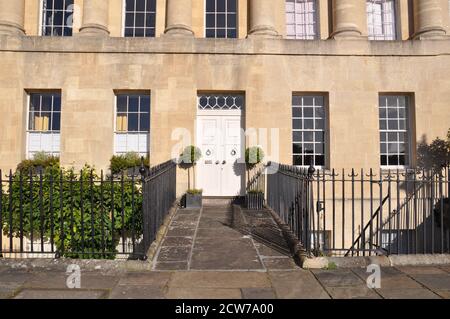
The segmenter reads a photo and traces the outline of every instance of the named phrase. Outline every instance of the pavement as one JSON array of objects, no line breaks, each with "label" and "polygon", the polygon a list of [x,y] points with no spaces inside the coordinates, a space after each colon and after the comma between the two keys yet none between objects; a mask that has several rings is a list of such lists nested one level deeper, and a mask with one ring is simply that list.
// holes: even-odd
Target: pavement
[{"label": "pavement", "polygon": [[416,267],[382,268],[381,289],[368,289],[366,283],[367,274],[363,268],[330,270],[300,270],[230,271],[169,271],[125,272],[81,271],[80,289],[69,289],[66,284],[69,275],[65,272],[46,269],[23,270],[0,267],[0,299],[174,299],[331,299],[381,299],[450,299],[450,266],[430,267]]},{"label": "pavement", "polygon": [[0,260],[0,299],[207,299],[352,299],[357,298],[382,299],[450,299],[450,266],[435,266],[393,267],[381,268],[381,285],[379,289],[368,289],[366,282],[369,275],[364,268],[305,270],[298,267],[293,261],[281,233],[268,213],[237,210],[225,207],[206,207],[201,210],[179,210],[174,217],[152,263],[154,269],[137,271],[97,266],[80,268],[80,288],[71,289],[66,285],[71,273],[66,273],[65,267],[55,266],[51,263],[37,266],[13,266]]}]

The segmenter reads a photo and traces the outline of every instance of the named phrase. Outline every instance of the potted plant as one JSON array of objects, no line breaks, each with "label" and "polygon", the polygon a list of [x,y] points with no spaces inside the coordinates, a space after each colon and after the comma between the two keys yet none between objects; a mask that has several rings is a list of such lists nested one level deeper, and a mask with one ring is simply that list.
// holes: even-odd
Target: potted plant
[{"label": "potted plant", "polygon": [[263,209],[264,205],[264,192],[265,191],[256,189],[257,190],[251,190],[247,192],[246,197],[246,205],[247,209],[252,210],[259,210]]},{"label": "potted plant", "polygon": [[[201,150],[197,147],[192,145],[187,147],[186,147],[180,157],[180,167],[187,169],[188,173],[188,189],[185,196],[185,208],[202,208],[202,189],[196,189],[195,167],[197,163],[200,159],[202,155]],[[191,189],[191,176],[192,174],[193,186]],[[193,172],[191,173],[191,168]]]},{"label": "potted plant", "polygon": [[264,204],[264,190],[258,189],[251,189],[254,188],[254,185],[250,185],[251,180],[250,175],[251,170],[255,168],[259,164],[263,161],[264,157],[264,153],[262,149],[256,146],[256,147],[247,148],[245,154],[245,159],[247,174],[248,185],[248,189],[245,200],[247,208],[257,210],[262,209]]},{"label": "potted plant", "polygon": [[[127,176],[139,176],[139,172],[142,160],[138,153],[133,152],[129,152],[121,155],[114,155],[110,160],[110,170],[113,175],[119,175],[123,173]],[[149,160],[148,155],[144,160],[144,165],[147,170],[149,166]]]}]

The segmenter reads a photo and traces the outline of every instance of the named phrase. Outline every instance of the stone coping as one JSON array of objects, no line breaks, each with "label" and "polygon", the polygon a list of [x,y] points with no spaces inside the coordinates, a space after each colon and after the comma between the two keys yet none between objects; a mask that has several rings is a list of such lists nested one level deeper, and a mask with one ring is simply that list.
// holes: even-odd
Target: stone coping
[{"label": "stone coping", "polygon": [[15,36],[1,35],[0,40],[0,52],[34,52],[67,53],[142,54],[207,54],[252,55],[311,56],[440,56],[450,55],[450,37],[446,40],[423,40],[389,41],[345,40],[321,40],[305,41],[282,39],[217,39],[195,38],[175,38],[171,37],[149,38],[99,37],[61,37]]},{"label": "stone coping", "polygon": [[450,265],[450,254],[429,254],[421,255],[402,255],[380,256],[339,257],[324,257],[306,258],[303,262],[302,267],[305,269],[319,269],[328,268],[332,266],[339,268],[353,268],[366,267],[371,264],[376,264],[382,267],[422,266],[433,266]]}]

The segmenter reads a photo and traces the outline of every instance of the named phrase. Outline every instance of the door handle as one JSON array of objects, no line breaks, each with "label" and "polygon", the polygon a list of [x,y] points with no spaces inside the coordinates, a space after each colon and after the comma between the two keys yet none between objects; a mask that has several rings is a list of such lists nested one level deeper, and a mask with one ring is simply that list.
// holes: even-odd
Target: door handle
[{"label": "door handle", "polygon": [[219,165],[221,163],[218,161],[216,161],[216,165]]},{"label": "door handle", "polygon": [[222,163],[224,166],[226,163],[225,159]]}]

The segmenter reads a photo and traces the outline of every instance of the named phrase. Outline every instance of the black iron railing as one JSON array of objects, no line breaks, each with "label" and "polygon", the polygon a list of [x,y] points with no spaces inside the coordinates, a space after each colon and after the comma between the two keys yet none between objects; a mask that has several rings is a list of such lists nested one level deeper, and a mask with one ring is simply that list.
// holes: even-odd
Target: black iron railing
[{"label": "black iron railing", "polygon": [[143,169],[144,177],[124,174],[104,176],[103,170],[98,176],[90,167],[80,171],[62,170],[55,168],[10,171],[6,176],[0,171],[0,227],[2,231],[0,238],[0,257],[9,258],[57,258],[61,257],[80,258],[100,258],[109,259],[120,258],[145,259],[148,248],[157,231],[156,226],[148,228],[147,225],[158,225],[164,212],[169,212],[171,202],[175,202],[175,163],[169,162],[153,168],[149,172]]},{"label": "black iron railing", "polygon": [[450,234],[449,169],[445,168],[440,171],[410,170],[381,170],[377,172],[373,170],[328,171],[309,169],[271,163],[266,168],[267,194],[267,205],[275,211],[290,228],[309,253],[317,255],[352,256],[359,256],[379,254],[425,254],[450,253]]},{"label": "black iron railing", "polygon": [[142,174],[143,196],[142,210],[143,214],[143,241],[144,251],[147,251],[151,244],[156,238],[159,229],[176,200],[176,165],[175,161],[169,161],[153,168],[152,168],[148,174]]}]

